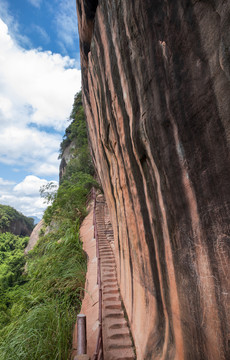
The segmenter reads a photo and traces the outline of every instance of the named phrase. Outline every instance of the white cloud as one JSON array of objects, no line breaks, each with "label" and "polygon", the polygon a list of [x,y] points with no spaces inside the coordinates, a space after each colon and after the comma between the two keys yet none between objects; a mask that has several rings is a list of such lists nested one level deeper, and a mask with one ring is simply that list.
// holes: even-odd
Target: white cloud
[{"label": "white cloud", "polygon": [[0,0],[0,18],[6,23],[9,28],[9,32],[11,37],[15,40],[22,45],[27,46],[31,46],[31,42],[27,36],[21,34],[20,29],[20,27],[16,18],[11,14],[8,3],[6,0]]},{"label": "white cloud", "polygon": [[[25,177],[23,181],[14,186],[13,185],[16,184],[0,178],[0,203],[9,205],[13,207],[27,216],[36,216],[41,219],[43,213],[47,206],[44,201],[40,196],[40,191],[41,186],[48,184],[48,181],[32,175],[30,175]],[[2,185],[10,185],[12,186],[8,186],[7,190],[2,191]],[[58,187],[58,182],[54,181],[52,182]]]},{"label": "white cloud", "polygon": [[57,34],[60,40],[59,44],[62,48],[69,47],[73,49],[78,38],[77,14],[76,9],[76,1],[72,0],[59,0],[57,3],[57,12],[56,10],[54,19],[56,24],[57,32]]},{"label": "white cloud", "polygon": [[[55,164],[43,163],[39,163],[35,165],[37,166],[30,167],[32,168],[30,169],[34,171],[33,172],[39,175],[48,175],[46,176],[58,175],[59,173],[59,171],[58,166],[53,165]],[[59,166],[59,161],[58,164]]]},{"label": "white cloud", "polygon": [[[9,34],[7,25],[0,18],[0,46],[1,50],[0,57],[0,162],[7,164],[16,164],[25,165],[27,169],[38,175],[53,175],[58,173],[58,151],[61,138],[59,131],[64,131],[67,124],[67,119],[71,111],[75,92],[80,91],[81,81],[81,72],[75,68],[75,61],[67,56],[64,57],[59,54],[53,54],[49,51],[43,52],[35,49],[31,50],[26,50],[19,46]],[[45,132],[46,127],[53,129],[51,132]]]},{"label": "white cloud", "polygon": [[0,115],[1,113],[3,119],[9,119],[12,115],[12,104],[11,100],[5,97],[0,95]]},{"label": "white cloud", "polygon": [[28,0],[29,3],[37,8],[40,8],[41,2],[42,4],[42,0]]},{"label": "white cloud", "polygon": [[[48,181],[45,179],[37,178],[39,177],[32,175],[28,175],[30,176],[26,176],[24,180],[20,183],[16,185],[13,189],[13,191],[22,195],[28,195],[37,196],[41,187],[48,184]],[[58,185],[58,184],[55,180],[54,182],[57,187]]]},{"label": "white cloud", "polygon": [[36,32],[40,37],[43,41],[44,42],[47,44],[50,42],[50,38],[48,34],[47,33],[44,28],[43,28],[38,25],[33,24],[32,26],[32,30]]},{"label": "white cloud", "polygon": [[28,128],[9,126],[2,129],[0,136],[0,162],[10,165],[23,165],[35,174],[42,175],[57,175],[59,171],[59,162],[57,149],[59,149],[59,145],[61,140],[61,136],[40,131],[34,128]]},{"label": "white cloud", "polygon": [[6,186],[13,185],[16,183],[13,181],[5,180],[2,178],[0,178],[0,190],[2,186]]},{"label": "white cloud", "polygon": [[[69,115],[71,110],[74,94],[80,89],[81,83],[81,71],[74,68],[75,62],[67,56],[63,57],[59,54],[53,54],[49,51],[42,52],[35,49],[29,50],[25,50],[16,45],[8,33],[7,25],[0,20],[0,44],[1,48],[0,63],[0,88],[1,94],[4,98],[9,100],[14,106],[11,114],[16,116],[19,110],[21,116],[23,116],[27,123],[34,122],[39,125],[46,126],[52,126],[58,130],[63,130],[66,125],[66,119]],[[14,118],[14,122],[19,120]]]},{"label": "white cloud", "polygon": [[16,162],[19,160],[26,162],[32,162],[37,159],[42,158],[46,158],[51,155],[55,151],[57,151],[60,142],[60,138],[55,135],[40,131],[34,128],[26,128],[13,126],[3,127],[1,134],[0,135],[0,160],[7,163]]},{"label": "white cloud", "polygon": [[18,211],[23,213],[24,215],[29,216],[35,216],[41,219],[45,210],[47,206],[41,198],[37,197],[23,196],[18,196],[9,194],[5,194],[0,196],[0,203],[4,205],[8,205],[13,207]]}]

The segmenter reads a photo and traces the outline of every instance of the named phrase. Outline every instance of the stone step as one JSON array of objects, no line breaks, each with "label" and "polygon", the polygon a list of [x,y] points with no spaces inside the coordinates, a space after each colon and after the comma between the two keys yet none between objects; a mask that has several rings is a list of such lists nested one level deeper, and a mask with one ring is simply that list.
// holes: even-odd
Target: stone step
[{"label": "stone step", "polygon": [[105,309],[107,310],[116,309],[120,309],[121,307],[121,302],[119,301],[113,301],[115,302],[110,302],[110,303],[105,305]]},{"label": "stone step", "polygon": [[109,283],[117,285],[117,278],[112,274],[102,274],[102,280],[104,283],[108,283],[109,281]]},{"label": "stone step", "polygon": [[[111,282],[113,281],[108,281],[104,282],[104,287],[102,283],[102,291],[104,295],[104,291],[117,290],[119,294],[119,290],[117,285],[117,281],[113,283]],[[108,278],[107,280],[109,280]],[[112,296],[112,293],[111,294]]]},{"label": "stone step", "polygon": [[113,264],[115,265],[115,260],[113,259],[104,259],[106,260],[102,259],[101,258],[101,263],[105,265],[108,264],[108,265]]},{"label": "stone step", "polygon": [[123,319],[124,315],[122,312],[117,312],[115,313],[109,312],[103,316],[105,317],[103,318],[112,319]]},{"label": "stone step", "polygon": [[105,265],[101,264],[101,270],[104,270],[102,271],[109,269],[114,269],[114,265],[112,264],[103,264]]},{"label": "stone step", "polygon": [[108,285],[110,285],[110,287],[114,286],[115,288],[117,285],[117,281],[112,280],[108,279],[104,280],[103,279],[104,287]]},{"label": "stone step", "polygon": [[[125,339],[122,340],[124,341],[119,343],[116,339],[112,345],[112,343],[108,345],[108,349],[110,350],[115,349],[119,349],[123,351],[123,349],[128,349],[126,350],[131,349],[132,351],[132,345],[130,339],[128,343],[128,340],[126,345],[125,340]],[[112,341],[111,338],[110,341]]]},{"label": "stone step", "polygon": [[127,327],[127,322],[124,318],[122,319],[117,319],[117,321],[112,324],[109,325],[109,329],[120,329],[126,327]]},{"label": "stone step", "polygon": [[103,292],[103,296],[109,294],[110,295],[115,294],[119,294],[119,291],[117,287],[114,289],[110,289],[106,288],[102,289],[105,290]]},{"label": "stone step", "polygon": [[113,349],[113,350],[108,351],[107,355],[107,359],[105,360],[135,360],[135,356],[133,350],[134,349],[122,349],[122,353],[119,348],[118,350]]},{"label": "stone step", "polygon": [[103,274],[110,274],[114,273],[116,276],[116,272],[115,269],[103,269]]},{"label": "stone step", "polygon": [[101,264],[101,271],[106,271],[107,270],[114,269],[114,265],[112,264]]},{"label": "stone step", "polygon": [[115,276],[111,275],[107,276],[109,275],[105,276],[103,276],[103,281],[104,283],[108,283],[117,284],[117,278]]},{"label": "stone step", "polygon": [[120,309],[115,308],[111,308],[107,309],[105,305],[104,307],[104,311],[103,313],[106,317],[108,314],[112,316],[111,317],[118,315],[119,317],[119,314],[123,314],[121,315],[124,316],[124,313],[121,307]]},{"label": "stone step", "polygon": [[[113,279],[117,281],[117,277],[115,272],[110,271],[109,272],[107,268],[104,268],[101,273],[101,274],[103,278],[103,280],[106,279],[110,279],[115,278]],[[110,268],[109,270],[111,270]]]},{"label": "stone step", "polygon": [[122,343],[122,344],[129,345],[132,347],[132,342],[131,342],[129,329],[128,328],[126,323],[123,328],[113,329],[108,328],[109,339],[113,340],[111,341],[116,341],[118,345]]},{"label": "stone step", "polygon": [[110,303],[111,302],[116,301],[120,301],[120,297],[118,296],[111,296],[111,294],[107,294],[109,295],[104,295],[103,297],[103,301],[106,302]]},{"label": "stone step", "polygon": [[116,268],[116,264],[113,251],[111,247],[111,242],[113,242],[113,231],[111,223],[109,220],[108,209],[105,215],[105,202],[97,203],[96,216],[97,230],[99,245],[100,264],[101,268],[102,292],[102,317],[103,337],[104,359],[107,360],[134,360],[135,358],[129,331],[122,307],[118,286]]},{"label": "stone step", "polygon": [[127,324],[126,325],[125,323],[123,328],[116,329],[118,328],[114,329],[110,329],[109,327],[108,332],[109,334],[112,339],[116,339],[117,337],[117,339],[123,337],[123,336],[128,337],[130,336],[130,334]]},{"label": "stone step", "polygon": [[108,278],[115,277],[113,278],[117,280],[116,272],[114,271],[109,271],[110,269],[109,270],[106,268],[104,268],[101,273],[101,274],[104,280],[104,278]]}]

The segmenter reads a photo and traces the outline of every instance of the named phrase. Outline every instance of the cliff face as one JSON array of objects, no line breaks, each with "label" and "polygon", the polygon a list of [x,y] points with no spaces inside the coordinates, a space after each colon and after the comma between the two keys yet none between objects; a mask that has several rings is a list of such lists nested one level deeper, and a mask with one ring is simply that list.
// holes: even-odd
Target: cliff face
[{"label": "cliff face", "polygon": [[23,236],[30,236],[30,235],[32,231],[32,227],[27,224],[22,220],[14,220],[16,221],[12,221],[7,230],[8,231],[16,235]]},{"label": "cliff face", "polygon": [[65,173],[66,167],[70,160],[74,158],[73,153],[73,152],[76,148],[76,145],[74,141],[67,146],[63,153],[61,157],[61,160],[59,170],[59,184],[61,180]]},{"label": "cliff face", "polygon": [[0,233],[10,232],[16,235],[23,236],[29,236],[31,233],[34,227],[34,219],[29,217],[24,216],[23,214],[19,212],[11,206],[5,205],[0,204]]},{"label": "cliff face", "polygon": [[138,359],[204,359],[213,360],[230,358],[229,345],[230,304],[229,297],[229,252],[230,168],[229,163],[230,121],[230,2],[220,0],[205,1],[185,0],[163,1],[141,0],[132,1],[108,0],[95,1],[91,0],[77,0],[83,81],[83,97],[94,161],[103,187],[112,218],[120,289],[130,322]]}]

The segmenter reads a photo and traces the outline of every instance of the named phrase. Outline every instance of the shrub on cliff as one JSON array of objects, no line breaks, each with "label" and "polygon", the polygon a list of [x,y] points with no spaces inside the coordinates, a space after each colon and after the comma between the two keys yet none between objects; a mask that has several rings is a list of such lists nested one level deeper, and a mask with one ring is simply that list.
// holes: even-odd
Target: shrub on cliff
[{"label": "shrub on cliff", "polygon": [[9,295],[14,288],[26,282],[23,273],[25,263],[24,250],[28,242],[28,237],[21,238],[10,233],[4,233],[0,235],[0,305],[0,329],[8,323],[11,319],[10,314],[10,310],[13,302]]},{"label": "shrub on cliff", "polygon": [[78,149],[85,145],[88,146],[87,131],[86,121],[82,102],[82,95],[81,91],[75,95],[73,107],[69,120],[71,121],[70,125],[66,128],[63,140],[60,145],[60,153],[59,158],[61,158],[62,157],[65,150],[69,144],[73,141],[75,142],[76,146]]}]

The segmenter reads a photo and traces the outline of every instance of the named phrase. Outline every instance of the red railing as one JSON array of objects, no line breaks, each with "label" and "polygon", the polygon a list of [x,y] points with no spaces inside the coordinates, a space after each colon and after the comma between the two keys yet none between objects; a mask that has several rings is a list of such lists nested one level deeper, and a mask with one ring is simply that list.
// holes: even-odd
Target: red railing
[{"label": "red railing", "polygon": [[99,289],[99,323],[98,336],[97,340],[96,349],[92,360],[103,360],[103,349],[102,328],[102,296],[101,275],[101,266],[100,261],[101,263],[99,248],[99,244],[97,227],[96,218],[96,192],[94,187],[92,192],[94,203],[93,216],[94,232],[94,236],[96,240],[96,255],[98,260],[97,275],[97,282]]}]

